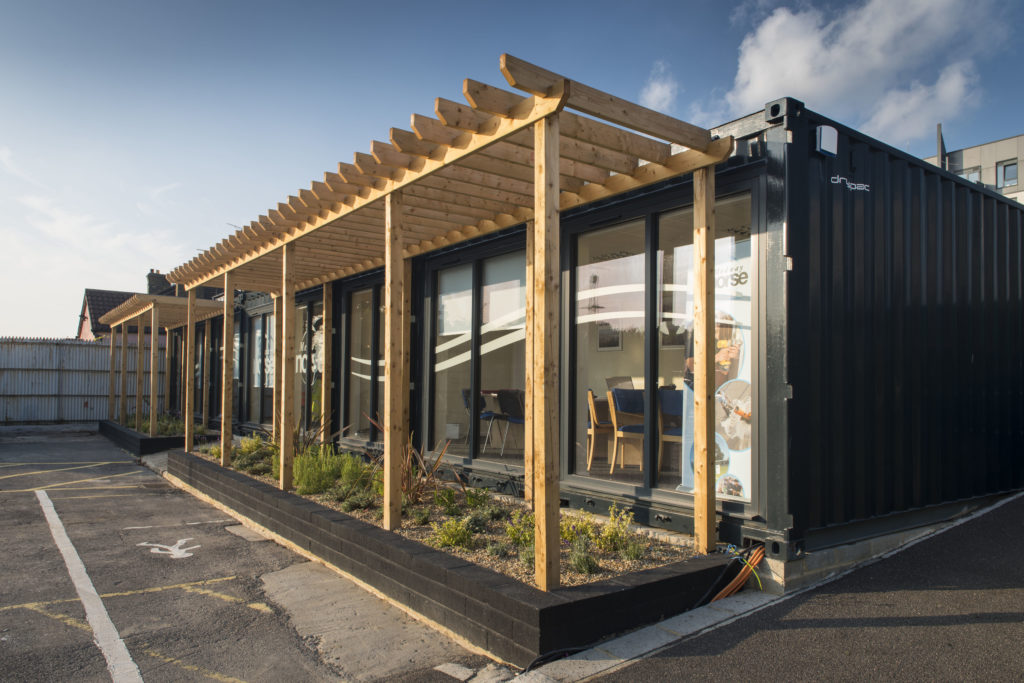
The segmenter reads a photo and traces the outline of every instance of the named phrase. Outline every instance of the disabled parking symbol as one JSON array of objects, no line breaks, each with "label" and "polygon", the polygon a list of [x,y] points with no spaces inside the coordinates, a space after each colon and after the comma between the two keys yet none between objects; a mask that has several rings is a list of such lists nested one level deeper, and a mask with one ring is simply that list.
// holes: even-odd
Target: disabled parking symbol
[{"label": "disabled parking symbol", "polygon": [[147,542],[138,543],[137,546],[150,547],[150,552],[156,554],[168,555],[171,559],[178,559],[190,557],[194,554],[189,552],[202,546],[198,545],[187,547],[182,547],[185,543],[192,540],[192,538],[179,539],[173,546]]}]

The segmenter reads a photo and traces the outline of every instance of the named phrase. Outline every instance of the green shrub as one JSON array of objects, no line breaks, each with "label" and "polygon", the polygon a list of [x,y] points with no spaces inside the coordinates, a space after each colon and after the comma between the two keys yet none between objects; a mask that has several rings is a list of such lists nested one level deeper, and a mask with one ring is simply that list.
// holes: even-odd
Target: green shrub
[{"label": "green shrub", "polygon": [[510,545],[498,542],[492,542],[487,545],[486,550],[487,554],[493,557],[500,558],[508,557],[512,553],[513,549]]},{"label": "green shrub", "polygon": [[578,515],[565,514],[560,518],[560,534],[561,540],[568,543],[573,543],[577,537],[585,537],[589,541],[595,541],[598,535],[598,527],[592,515],[589,512]]},{"label": "green shrub", "polygon": [[596,542],[599,549],[606,552],[620,552],[635,535],[630,528],[634,516],[632,512],[621,510],[613,503],[609,510],[609,521],[602,526]]},{"label": "green shrub", "polygon": [[529,567],[532,567],[535,563],[535,547],[530,543],[529,545],[524,545],[518,546],[517,551],[518,558],[520,562]]},{"label": "green shrub", "polygon": [[450,519],[440,524],[432,524],[432,532],[427,541],[436,548],[454,547],[468,549],[472,549],[474,541],[474,532],[468,527],[466,519]]},{"label": "green shrub", "polygon": [[481,510],[487,517],[490,521],[496,521],[508,519],[510,515],[509,509],[501,504],[493,504],[488,505]]},{"label": "green shrub", "polygon": [[528,510],[520,509],[512,513],[509,520],[505,525],[505,529],[506,535],[512,544],[521,549],[528,546],[532,548],[534,542],[535,522],[533,512]]},{"label": "green shrub", "polygon": [[442,508],[446,515],[453,517],[457,516],[461,513],[461,509],[457,503],[455,491],[447,488],[440,488],[434,492],[434,500],[435,504]]},{"label": "green shrub", "polygon": [[574,537],[569,554],[569,564],[578,573],[589,575],[597,572],[600,568],[598,563],[590,551],[590,540],[585,534],[581,534]]},{"label": "green shrub", "polygon": [[479,508],[489,503],[491,499],[490,492],[484,488],[467,488],[465,491],[466,506],[471,509]]},{"label": "green shrub", "polygon": [[414,511],[412,518],[415,524],[419,526],[425,526],[430,521],[430,510],[427,508],[423,508]]},{"label": "green shrub", "polygon": [[463,519],[465,524],[473,533],[481,533],[487,530],[489,520],[488,516],[479,510],[474,510]]},{"label": "green shrub", "polygon": [[232,460],[232,465],[236,470],[258,475],[269,475],[276,470],[272,460],[278,446],[255,435],[242,438],[238,446],[233,449]]},{"label": "green shrub", "polygon": [[650,545],[646,541],[637,534],[633,534],[632,538],[628,540],[624,546],[620,551],[620,557],[625,560],[630,561],[640,561],[646,554]]},{"label": "green shrub", "polygon": [[376,507],[377,499],[371,492],[363,491],[351,495],[342,503],[341,507],[343,511],[348,512],[359,509],[371,509]]},{"label": "green shrub", "polygon": [[342,468],[342,461],[341,457],[326,449],[312,449],[295,457],[294,464],[295,481],[298,494],[315,494],[324,492],[331,488],[340,476]]}]

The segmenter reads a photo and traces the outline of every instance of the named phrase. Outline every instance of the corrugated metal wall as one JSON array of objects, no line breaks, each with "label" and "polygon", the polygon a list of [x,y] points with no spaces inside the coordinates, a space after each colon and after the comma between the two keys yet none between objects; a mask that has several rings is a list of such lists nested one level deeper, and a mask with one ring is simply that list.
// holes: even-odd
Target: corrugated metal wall
[{"label": "corrugated metal wall", "polygon": [[[109,380],[109,344],[74,340],[23,339],[0,339],[0,424],[11,424],[93,421],[107,419]],[[127,390],[129,412],[134,411],[136,379],[136,346],[129,342]],[[148,410],[149,358],[146,352],[144,363],[143,409]],[[164,357],[161,349],[159,365],[159,391],[162,400],[164,389]],[[120,349],[118,345],[117,358],[119,363]]]},{"label": "corrugated metal wall", "polygon": [[795,127],[788,166],[789,229],[787,251],[793,258],[788,295],[788,365],[793,394],[790,416],[789,496],[796,529],[804,531],[1024,487],[1024,293],[1022,289],[1024,208],[840,126],[839,156],[832,160],[813,151],[814,130],[817,119]]}]

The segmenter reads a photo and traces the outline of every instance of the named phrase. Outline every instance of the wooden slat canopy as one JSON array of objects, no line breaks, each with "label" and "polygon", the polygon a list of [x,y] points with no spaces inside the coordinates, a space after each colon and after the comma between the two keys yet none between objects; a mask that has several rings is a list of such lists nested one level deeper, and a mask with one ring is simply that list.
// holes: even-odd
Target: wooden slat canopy
[{"label": "wooden slat canopy", "polygon": [[[155,307],[159,307],[159,325],[166,329],[173,329],[185,325],[187,321],[187,298],[180,297],[144,294],[138,293],[100,317],[100,321],[113,327],[125,323],[132,324],[139,316],[151,311]],[[223,303],[207,300],[196,300],[197,320],[206,320],[223,314]]]},{"label": "wooden slat canopy", "polygon": [[[371,141],[369,153],[355,152],[352,163],[343,163],[210,248],[168,274],[168,279],[190,289],[204,284],[215,285],[231,269],[235,288],[279,294],[281,287],[281,245],[294,242],[294,281],[298,290],[385,265],[385,196],[402,189],[405,220],[402,231],[403,257],[410,257],[532,220],[534,209],[532,124],[554,114],[559,120],[559,210],[569,209],[713,164],[730,156],[733,139],[712,139],[708,131],[563,77],[508,55],[502,55],[499,66],[509,84],[523,92],[516,93],[467,79],[463,87],[464,103],[437,98],[433,117],[413,113],[409,130],[391,129],[387,141]],[[686,147],[676,152],[672,144]]]}]

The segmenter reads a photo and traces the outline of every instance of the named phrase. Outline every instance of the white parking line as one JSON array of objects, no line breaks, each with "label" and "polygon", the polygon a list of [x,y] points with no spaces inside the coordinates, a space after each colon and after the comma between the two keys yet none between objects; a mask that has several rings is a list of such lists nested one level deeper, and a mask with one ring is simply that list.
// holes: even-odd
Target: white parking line
[{"label": "white parking line", "polygon": [[68,572],[86,612],[87,620],[93,631],[95,641],[106,659],[108,669],[115,683],[128,682],[142,683],[142,677],[128,650],[113,624],[72,543],[50,499],[45,491],[37,489],[36,494],[39,501],[55,542],[63,556]]},{"label": "white parking line", "polygon": [[122,530],[140,530],[158,528],[164,528],[175,527],[185,525],[192,526],[206,524],[214,524],[228,522],[235,522],[234,518],[225,518],[225,519],[191,522],[187,522],[175,524],[140,526],[131,526],[122,528]]}]

